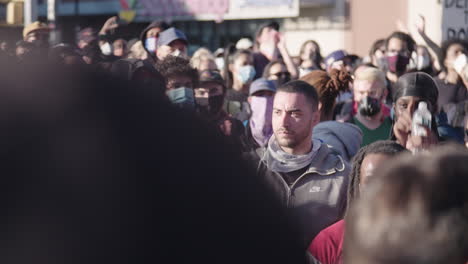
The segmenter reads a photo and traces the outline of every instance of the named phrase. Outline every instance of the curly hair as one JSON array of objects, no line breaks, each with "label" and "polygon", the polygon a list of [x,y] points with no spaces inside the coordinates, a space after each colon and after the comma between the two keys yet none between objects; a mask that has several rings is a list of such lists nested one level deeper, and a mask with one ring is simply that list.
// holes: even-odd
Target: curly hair
[{"label": "curly hair", "polygon": [[160,61],[156,66],[157,70],[165,77],[166,83],[169,78],[177,76],[187,76],[191,78],[195,88],[196,84],[197,86],[199,80],[198,71],[190,65],[190,61],[184,58],[175,56],[167,56],[164,60]]},{"label": "curly hair", "polygon": [[313,71],[302,77],[301,80],[305,81],[314,87],[319,95],[319,101],[321,104],[321,121],[330,120],[334,110],[336,99],[340,92],[347,91],[349,84],[352,80],[352,76],[345,71],[341,71],[334,69],[328,74],[326,71],[318,70]]},{"label": "curly hair", "polygon": [[350,181],[348,188],[348,193],[347,206],[346,211],[348,211],[353,201],[359,197],[360,190],[359,186],[360,182],[360,176],[361,166],[364,159],[367,155],[372,154],[381,154],[389,156],[394,156],[400,153],[408,151],[404,147],[394,141],[388,140],[383,141],[377,141],[366,146],[360,149],[353,159],[351,172],[349,176]]}]

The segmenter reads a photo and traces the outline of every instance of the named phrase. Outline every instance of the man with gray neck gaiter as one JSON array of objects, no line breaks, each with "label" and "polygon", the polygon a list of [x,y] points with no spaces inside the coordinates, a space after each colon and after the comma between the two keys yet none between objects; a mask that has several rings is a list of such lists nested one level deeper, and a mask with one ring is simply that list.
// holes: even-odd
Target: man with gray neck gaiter
[{"label": "man with gray neck gaiter", "polygon": [[271,188],[293,216],[296,221],[298,229],[304,236],[304,248],[323,229],[341,219],[346,202],[346,191],[348,180],[349,166],[337,152],[333,151],[330,147],[319,140],[312,139],[312,131],[314,127],[320,120],[320,113],[318,109],[318,95],[314,87],[303,81],[291,81],[279,87],[274,97],[272,122],[273,134],[265,147],[259,149],[249,157],[256,167],[258,176]]}]

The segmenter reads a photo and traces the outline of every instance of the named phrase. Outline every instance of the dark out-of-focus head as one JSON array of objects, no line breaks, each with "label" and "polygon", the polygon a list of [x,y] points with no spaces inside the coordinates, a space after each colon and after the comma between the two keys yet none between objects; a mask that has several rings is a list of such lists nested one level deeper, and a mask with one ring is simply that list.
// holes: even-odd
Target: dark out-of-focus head
[{"label": "dark out-of-focus head", "polygon": [[344,248],[344,263],[374,264],[389,263],[399,263],[403,264],[416,263],[424,264],[441,263],[454,263],[465,264],[468,260],[468,194],[465,189],[468,184],[468,153],[465,148],[447,147],[435,150],[429,155],[412,156],[408,155],[395,159],[379,170],[373,180],[357,202],[352,205],[351,210],[347,215]]},{"label": "dark out-of-focus head", "polygon": [[95,72],[85,72],[65,67],[2,66],[0,97],[0,171],[3,176],[0,193],[0,202],[2,210],[0,229],[1,236],[0,259],[3,263],[172,263],[263,263],[304,263],[304,255],[299,237],[275,199],[258,179],[252,175],[237,155],[226,146],[223,137],[190,114],[179,110],[155,91],[115,77]]}]

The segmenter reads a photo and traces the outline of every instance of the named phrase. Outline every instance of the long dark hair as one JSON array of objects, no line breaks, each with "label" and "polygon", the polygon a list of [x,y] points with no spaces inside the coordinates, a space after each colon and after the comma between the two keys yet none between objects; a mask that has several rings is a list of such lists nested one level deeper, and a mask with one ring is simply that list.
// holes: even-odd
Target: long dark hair
[{"label": "long dark hair", "polygon": [[350,180],[348,188],[348,193],[347,206],[346,211],[348,211],[354,200],[359,197],[360,189],[359,185],[360,183],[360,176],[361,166],[364,159],[367,155],[372,154],[381,154],[390,156],[394,156],[398,154],[404,152],[408,152],[405,148],[399,144],[393,141],[387,140],[383,141],[377,141],[360,149],[353,159],[353,164],[351,172],[349,176]]},{"label": "long dark hair", "polygon": [[302,59],[302,55],[304,52],[306,45],[310,43],[314,44],[316,47],[316,52],[315,50],[316,55],[313,61],[314,61],[315,66],[319,69],[322,70],[321,64],[323,60],[323,56],[321,54],[320,47],[318,43],[314,40],[308,40],[301,45],[299,56],[299,66],[301,65],[303,61]]},{"label": "long dark hair", "polygon": [[225,63],[224,66],[223,73],[227,89],[232,89],[233,81],[233,75],[229,68],[230,65],[232,64],[242,55],[252,56],[252,52],[250,50],[242,49],[236,49],[234,44],[230,44],[225,48],[224,59]]}]

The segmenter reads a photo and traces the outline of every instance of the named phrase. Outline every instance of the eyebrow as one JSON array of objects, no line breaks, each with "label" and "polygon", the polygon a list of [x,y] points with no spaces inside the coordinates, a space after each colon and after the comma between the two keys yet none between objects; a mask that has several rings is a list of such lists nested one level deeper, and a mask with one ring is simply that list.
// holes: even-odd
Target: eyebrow
[{"label": "eyebrow", "polygon": [[[295,108],[296,109],[291,109],[284,111],[287,112],[302,112],[302,110],[301,109],[297,109]],[[283,111],[283,109],[278,109],[280,108],[273,107],[273,110],[278,110]]]}]

